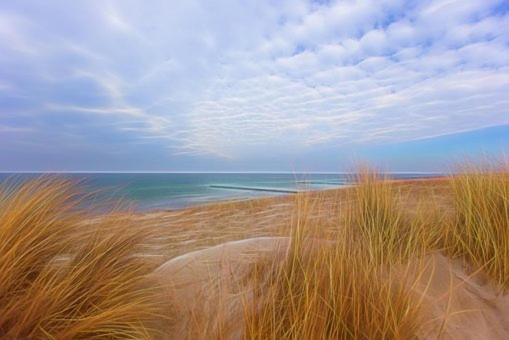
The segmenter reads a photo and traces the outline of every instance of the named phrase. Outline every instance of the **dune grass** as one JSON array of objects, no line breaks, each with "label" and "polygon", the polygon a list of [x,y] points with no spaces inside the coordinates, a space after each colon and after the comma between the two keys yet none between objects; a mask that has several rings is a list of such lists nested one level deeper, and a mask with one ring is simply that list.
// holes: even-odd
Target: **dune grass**
[{"label": "dune grass", "polygon": [[363,248],[364,256],[368,256],[373,261],[380,264],[393,263],[401,263],[420,254],[421,255],[433,245],[433,225],[427,224],[422,220],[422,207],[416,206],[412,215],[400,204],[408,199],[408,194],[403,194],[398,186],[388,178],[370,169],[363,169],[358,172],[354,180],[356,184],[348,200],[349,204],[341,213],[347,218],[342,226],[343,232],[349,234],[341,237],[358,239],[358,246]]},{"label": "dune grass", "polygon": [[[273,265],[269,277],[260,281],[256,305],[246,309],[246,339],[408,339],[414,337],[419,326],[420,310],[418,300],[408,288],[412,283],[401,266],[405,256],[418,252],[417,246],[425,243],[402,231],[404,217],[396,201],[396,193],[388,182],[380,179],[372,173],[366,171],[358,179],[358,186],[353,190],[352,203],[346,205],[346,219],[338,215],[338,229],[333,238],[324,237],[322,225],[313,225],[313,210],[320,205],[319,199],[310,200],[306,195],[298,196],[291,234],[291,244],[287,257],[281,265]],[[396,270],[395,263],[401,264]]]},{"label": "dune grass", "polygon": [[356,185],[343,200],[343,208],[338,211],[338,229],[332,238],[324,236],[322,227],[309,221],[315,206],[321,204],[302,197],[296,206],[296,216],[292,223],[291,246],[283,265],[274,265],[268,280],[261,280],[258,299],[262,303],[247,311],[246,336],[252,339],[301,339],[305,338],[328,339],[406,339],[415,337],[422,324],[420,298],[412,293],[411,287],[426,268],[418,266],[418,260],[431,252],[444,250],[454,257],[462,257],[487,274],[506,289],[509,285],[509,168],[506,162],[500,166],[466,167],[462,173],[450,176],[444,185],[450,184],[450,206],[445,211],[430,203],[425,209],[418,204],[412,212],[406,211],[403,203],[409,199],[394,183],[372,171],[360,171],[356,177]]},{"label": "dune grass", "polygon": [[501,284],[505,289],[509,289],[509,165],[506,161],[498,164],[488,166],[468,165],[462,167],[462,172],[450,178],[451,189],[453,197],[454,214],[445,231],[445,243],[449,248],[451,255],[464,257],[477,267],[481,268],[497,282]]},{"label": "dune grass", "polygon": [[[421,270],[414,261],[433,251],[446,251],[451,256],[464,258],[485,272],[504,287],[509,289],[509,168],[506,164],[496,167],[470,167],[442,183],[449,186],[446,209],[441,210],[429,203],[425,209],[419,204],[413,205],[410,212],[408,203],[412,197],[397,184],[372,171],[360,171],[355,180],[356,186],[334,194],[307,193],[295,195],[295,202],[284,206],[293,209],[291,216],[284,215],[283,209],[269,213],[284,227],[277,233],[263,214],[261,229],[251,225],[254,231],[244,230],[246,221],[236,217],[243,216],[250,222],[271,206],[269,200],[259,201],[263,206],[249,206],[257,202],[224,204],[202,210],[194,208],[179,215],[186,222],[178,229],[169,229],[170,238],[154,223],[141,223],[142,219],[123,213],[112,213],[95,216],[80,206],[82,195],[66,180],[45,178],[3,188],[0,192],[0,338],[152,338],[164,331],[160,326],[169,318],[168,306],[151,274],[159,262],[150,260],[149,254],[169,252],[178,254],[184,240],[202,238],[197,249],[226,240],[242,238],[246,235],[281,235],[289,231],[290,246],[284,258],[276,258],[255,268],[249,292],[255,296],[244,305],[244,334],[247,339],[406,339],[415,337],[422,324],[420,298],[411,289]],[[215,216],[224,229],[205,228],[211,216]],[[224,223],[230,215],[236,216],[233,224]],[[162,246],[160,239],[173,242]],[[189,220],[198,226],[193,230]]]},{"label": "dune grass", "polygon": [[125,215],[111,214],[95,220],[77,207],[81,198],[70,182],[58,179],[42,178],[19,185],[4,186],[0,198],[0,337],[12,339],[33,338],[63,339],[80,338],[110,338],[135,339],[150,338],[157,330],[152,328],[162,316],[158,289],[149,277],[155,265],[144,259],[144,254],[153,243],[154,229],[133,225]]}]

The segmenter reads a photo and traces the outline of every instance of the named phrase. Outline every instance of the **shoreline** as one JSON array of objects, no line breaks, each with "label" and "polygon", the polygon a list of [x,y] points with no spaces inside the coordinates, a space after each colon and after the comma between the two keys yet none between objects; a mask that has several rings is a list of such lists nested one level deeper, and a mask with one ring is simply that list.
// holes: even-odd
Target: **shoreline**
[{"label": "shoreline", "polygon": [[[292,197],[299,194],[307,194],[314,195],[324,193],[325,195],[336,192],[340,192],[346,190],[355,186],[355,184],[345,184],[340,186],[331,188],[305,190],[272,195],[269,194],[255,197],[250,197],[228,198],[214,200],[193,204],[187,206],[171,208],[171,207],[163,208],[165,207],[150,209],[135,209],[137,214],[166,213],[173,213],[191,209],[212,208],[218,205],[222,205],[241,204],[247,202],[253,202],[271,200],[287,200]],[[410,185],[414,183],[427,183],[432,184],[436,181],[443,181],[449,178],[445,175],[439,175],[439,176],[405,179],[392,179],[387,181],[402,185]]]},{"label": "shoreline", "polygon": [[[168,260],[183,254],[227,242],[259,237],[287,236],[293,215],[297,207],[297,194],[260,197],[237,200],[228,200],[218,201],[177,209],[162,209],[147,211],[129,211],[129,217],[141,225],[149,225],[157,227],[160,231],[161,238],[168,240],[173,246],[165,252],[164,258]],[[311,200],[319,200],[319,205],[323,207],[320,216],[315,216],[317,223],[331,226],[338,222],[332,217],[345,197],[349,195],[354,186],[345,186],[340,188],[308,191],[302,193]],[[401,186],[403,192],[409,193],[409,200],[404,204],[413,210],[417,205],[417,198],[429,195],[430,189],[438,192],[440,197],[449,190],[444,184],[445,177],[438,179],[418,179],[393,181],[397,186]]]}]

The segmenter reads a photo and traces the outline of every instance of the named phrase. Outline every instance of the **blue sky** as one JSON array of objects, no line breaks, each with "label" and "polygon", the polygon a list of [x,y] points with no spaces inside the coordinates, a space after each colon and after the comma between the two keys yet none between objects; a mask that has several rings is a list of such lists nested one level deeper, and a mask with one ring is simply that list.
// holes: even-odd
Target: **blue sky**
[{"label": "blue sky", "polygon": [[170,170],[341,171],[359,161],[370,161],[392,170],[444,170],[460,157],[509,152],[509,0],[374,0],[370,1],[232,0],[144,1],[122,0],[33,1],[23,0],[0,2],[0,170]]}]

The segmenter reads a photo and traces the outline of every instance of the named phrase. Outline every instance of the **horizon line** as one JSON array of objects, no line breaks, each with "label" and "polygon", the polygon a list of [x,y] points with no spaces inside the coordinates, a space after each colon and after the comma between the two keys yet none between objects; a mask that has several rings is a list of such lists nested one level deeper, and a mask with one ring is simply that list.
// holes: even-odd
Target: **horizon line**
[{"label": "horizon line", "polygon": [[[106,170],[92,171],[80,170],[74,171],[54,170],[44,171],[34,170],[12,171],[7,170],[7,171],[0,170],[0,174],[242,174],[246,173],[259,174],[355,174],[357,171],[149,171],[137,170],[131,171],[127,170],[119,171],[110,171]],[[419,174],[443,174],[447,171],[379,171],[384,173]]]}]

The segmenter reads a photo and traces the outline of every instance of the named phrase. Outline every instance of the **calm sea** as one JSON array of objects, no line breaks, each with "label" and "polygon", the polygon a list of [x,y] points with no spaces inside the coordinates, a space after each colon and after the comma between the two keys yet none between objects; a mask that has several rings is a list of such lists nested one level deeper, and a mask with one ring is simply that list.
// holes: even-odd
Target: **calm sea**
[{"label": "calm sea", "polygon": [[[339,174],[267,173],[64,173],[55,176],[64,176],[80,182],[85,189],[96,192],[98,199],[121,199],[133,203],[136,208],[140,210],[174,209],[221,200],[240,199],[289,194],[303,190],[315,190],[339,187],[349,184],[351,176],[347,174]],[[0,173],[0,181],[7,179],[20,181],[42,175],[35,173]],[[436,174],[418,173],[398,173],[389,175],[397,179],[430,177]]]}]

